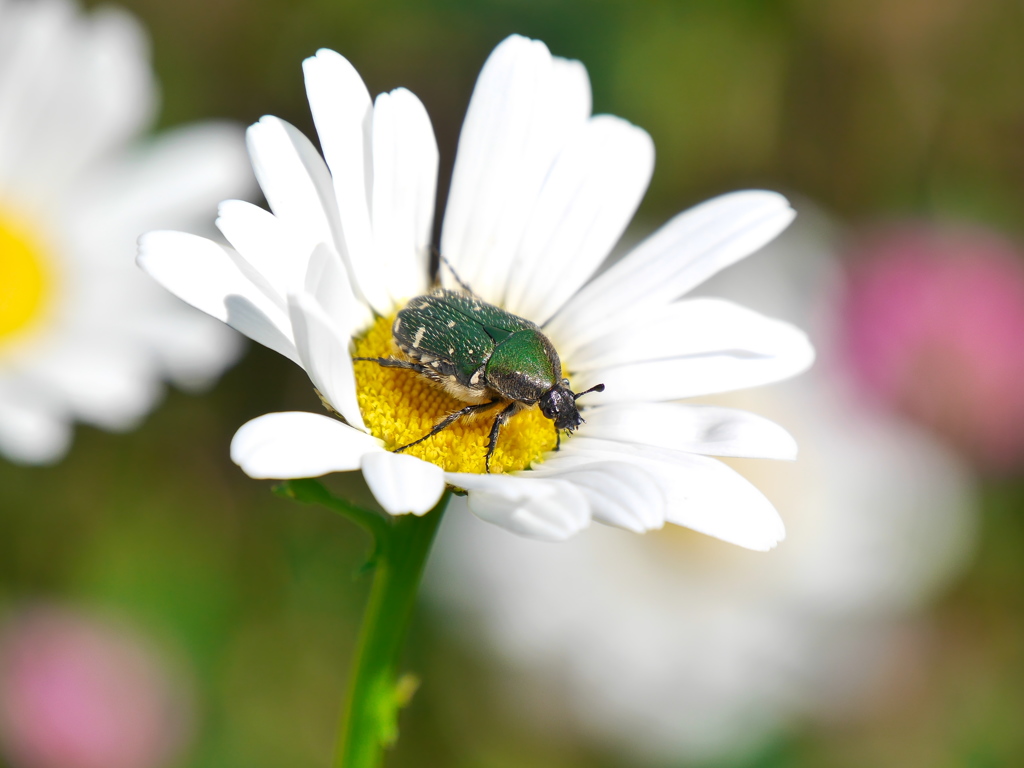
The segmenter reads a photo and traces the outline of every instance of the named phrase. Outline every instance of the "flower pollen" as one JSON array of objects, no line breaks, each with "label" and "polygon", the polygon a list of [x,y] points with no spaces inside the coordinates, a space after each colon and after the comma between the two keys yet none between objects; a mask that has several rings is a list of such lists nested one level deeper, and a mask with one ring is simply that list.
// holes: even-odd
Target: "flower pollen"
[{"label": "flower pollen", "polygon": [[50,290],[50,281],[44,251],[20,223],[0,212],[0,345],[31,326],[43,313]]},{"label": "flower pollen", "polygon": [[[389,451],[424,437],[443,417],[468,405],[451,396],[425,377],[410,370],[384,367],[372,362],[354,362],[358,402],[366,426],[374,436],[383,440]],[[472,418],[461,418],[444,430],[403,452],[437,465],[450,472],[484,472],[489,433],[499,405]],[[554,424],[535,407],[516,414],[501,430],[491,464],[492,474],[525,469],[556,445]],[[378,318],[363,337],[354,340],[354,357],[387,357],[396,355],[391,332],[394,316]]]}]

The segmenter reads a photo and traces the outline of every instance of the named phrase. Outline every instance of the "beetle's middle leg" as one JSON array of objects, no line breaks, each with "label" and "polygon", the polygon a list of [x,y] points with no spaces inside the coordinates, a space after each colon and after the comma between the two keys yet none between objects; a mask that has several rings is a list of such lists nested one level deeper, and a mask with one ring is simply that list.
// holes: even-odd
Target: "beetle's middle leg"
[{"label": "beetle's middle leg", "polygon": [[499,433],[501,428],[511,417],[521,409],[521,404],[517,402],[513,401],[506,406],[497,416],[494,421],[491,428],[489,438],[488,448],[485,459],[485,471],[490,473],[490,460],[495,450]]},{"label": "beetle's middle leg", "polygon": [[474,413],[485,411],[502,401],[495,399],[487,402],[475,404],[467,406],[450,414],[439,422],[424,436],[410,443],[395,449],[395,453],[401,452],[437,434],[450,426],[461,417],[470,415]]},{"label": "beetle's middle leg", "polygon": [[366,361],[375,362],[384,367],[389,367],[413,370],[419,374],[428,375],[434,372],[426,366],[418,363],[402,360],[395,358],[369,357],[353,357],[352,361]]}]

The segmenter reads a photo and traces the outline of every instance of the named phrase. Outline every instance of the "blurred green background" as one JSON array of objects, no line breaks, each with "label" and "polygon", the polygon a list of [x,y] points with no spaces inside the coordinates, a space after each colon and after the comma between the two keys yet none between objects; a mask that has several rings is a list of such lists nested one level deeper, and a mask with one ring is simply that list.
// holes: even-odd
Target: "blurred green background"
[{"label": "blurred green background", "polygon": [[[356,65],[373,93],[406,85],[425,101],[441,146],[441,189],[446,188],[459,128],[476,74],[492,47],[512,31],[540,38],[557,54],[583,60],[593,81],[595,111],[616,113],[650,131],[658,151],[657,167],[640,219],[656,222],[713,194],[742,187],[764,187],[811,197],[849,226],[908,215],[979,222],[1024,237],[1024,5],[1017,0],[694,0],[690,2],[396,0],[361,4],[345,0],[130,0],[122,3],[148,26],[163,94],[162,128],[216,116],[249,123],[266,114],[280,115],[314,136],[301,81],[301,60],[323,45],[340,51]],[[10,605],[32,598],[57,598],[118,611],[179,652],[193,670],[199,708],[197,739],[182,764],[199,768],[305,768],[329,764],[355,626],[370,580],[356,575],[368,545],[360,531],[323,509],[302,507],[272,496],[269,484],[249,480],[228,460],[227,445],[240,423],[268,411],[319,408],[303,372],[265,349],[254,347],[208,396],[174,394],[134,433],[116,436],[80,426],[70,457],[52,469],[22,469],[0,461],[0,602]],[[938,633],[919,706],[794,733],[737,768],[835,766],[1024,766],[1024,484],[1016,476],[985,480],[981,544],[970,571],[933,611]],[[547,768],[625,765],[581,742],[532,733],[501,715],[488,682],[487,653],[451,647],[433,615],[420,614],[409,645],[410,663],[427,681],[403,717],[401,742],[389,766],[536,766]]]}]

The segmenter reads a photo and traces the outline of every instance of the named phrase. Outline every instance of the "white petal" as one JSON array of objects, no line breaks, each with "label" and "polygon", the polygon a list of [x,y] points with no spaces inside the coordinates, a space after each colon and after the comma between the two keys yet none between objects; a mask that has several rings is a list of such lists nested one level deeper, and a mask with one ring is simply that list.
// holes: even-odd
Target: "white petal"
[{"label": "white petal", "polygon": [[646,132],[616,117],[599,114],[582,127],[555,161],[531,216],[513,268],[509,274],[503,306],[513,312],[543,324],[586,282],[609,253],[624,231],[646,191],[654,165],[654,145]]},{"label": "white petal", "polygon": [[424,515],[438,503],[446,487],[443,469],[439,467],[412,456],[382,451],[364,454],[361,467],[365,478],[378,503],[391,515],[411,513],[415,515]]},{"label": "white petal", "polygon": [[785,198],[776,193],[761,191],[744,191],[715,198],[676,216],[619,262],[582,289],[545,328],[560,342],[560,353],[571,358],[578,348],[608,332],[639,307],[663,304],[672,301],[718,271],[749,255],[771,240],[789,224],[795,215]]},{"label": "white petal", "polygon": [[[167,376],[176,386],[193,391],[203,391],[240,358],[245,346],[240,336],[224,324],[181,304],[168,295],[162,295],[166,302],[153,301],[153,312],[136,319],[129,330],[133,341],[150,349],[159,360],[160,366]],[[154,284],[154,290],[161,290]]]},{"label": "white petal", "polygon": [[461,473],[446,473],[446,479],[450,484],[468,491],[468,504],[471,511],[482,519],[521,535],[546,541],[564,541],[589,525],[590,519],[589,505],[581,490],[570,482],[516,476]]},{"label": "white petal", "polygon": [[[590,106],[589,83],[581,64],[553,59],[543,43],[512,35],[499,45],[485,63],[474,90],[460,136],[441,240],[441,251],[468,284],[484,299],[500,304],[512,262],[541,189],[556,156],[589,116]],[[450,286],[453,278],[442,269],[442,279]]]},{"label": "white petal", "polygon": [[49,464],[58,461],[66,454],[71,442],[72,433],[68,415],[55,405],[41,402],[39,397],[31,398],[14,397],[5,392],[0,395],[0,453],[13,462],[32,465]]},{"label": "white petal", "polygon": [[552,111],[552,124],[563,132],[560,143],[563,145],[573,128],[589,117],[592,111],[592,97],[589,76],[585,67],[580,61],[553,56],[551,72],[552,85],[549,100],[545,107]]},{"label": "white petal", "polygon": [[311,296],[304,294],[294,294],[288,297],[290,317],[296,345],[301,362],[314,385],[333,407],[355,429],[366,430],[358,405],[352,360],[349,351],[350,333],[334,322]]},{"label": "white petal", "polygon": [[815,355],[813,347],[805,333],[791,324],[766,317],[746,308],[719,299],[694,299],[645,310],[640,308],[625,326],[612,330],[578,350],[571,360],[575,388],[582,390],[600,382],[608,387],[593,404],[667,400],[735,390],[781,380],[801,373],[813,363]]},{"label": "white petal", "polygon": [[327,49],[322,49],[303,62],[306,90],[317,131],[331,175],[341,227],[338,243],[339,251],[349,266],[353,284],[362,297],[379,313],[386,314],[392,309],[387,289],[387,276],[374,254],[370,212],[370,204],[373,174],[372,135],[373,116],[370,96],[362,80],[352,65],[338,53]]},{"label": "white petal", "polygon": [[229,295],[224,301],[227,324],[249,338],[271,349],[301,365],[290,327],[285,327],[286,319],[280,309],[275,306],[272,310],[261,306],[245,296]]},{"label": "white petal", "polygon": [[598,383],[604,383],[607,389],[598,396],[602,404],[621,403],[635,401],[665,401],[731,391],[762,385],[787,379],[807,369],[814,360],[814,350],[803,333],[793,327],[790,337],[775,354],[758,354],[739,350],[625,364],[596,369],[579,374],[573,382],[582,391]]},{"label": "white petal", "polygon": [[339,183],[352,188],[345,195],[353,201],[361,201],[363,212],[368,216],[368,203],[372,177],[371,168],[368,162],[372,138],[372,104],[370,94],[358,73],[349,61],[333,50],[319,49],[315,55],[302,61],[307,97],[327,163]]},{"label": "white petal", "polygon": [[402,88],[377,96],[373,116],[373,179],[372,202],[373,233],[376,257],[384,271],[389,292],[396,305],[427,291],[438,164],[438,150],[429,118],[419,98]]},{"label": "white petal", "polygon": [[[324,161],[310,141],[294,126],[273,116],[265,116],[248,128],[246,138],[255,174],[273,213],[289,225],[290,230],[303,238],[298,251],[307,257],[318,243],[335,243],[340,236],[340,223],[330,174]],[[298,274],[305,274],[305,263],[298,267]]]},{"label": "white petal", "polygon": [[574,438],[564,450],[589,456],[594,460],[634,461],[648,471],[658,482],[668,502],[666,518],[671,522],[749,549],[764,551],[774,548],[785,536],[784,525],[771,503],[747,480],[724,464],[708,457],[677,451],[620,443],[580,436]]},{"label": "white petal", "polygon": [[139,240],[138,265],[169,291],[193,306],[230,325],[250,338],[297,362],[299,358],[291,337],[290,324],[286,315],[252,280],[261,277],[252,270],[244,271],[246,266],[239,256],[229,249],[204,238],[180,232],[157,231],[145,234]]},{"label": "white petal", "polygon": [[353,333],[371,324],[373,320],[373,313],[364,303],[357,299],[347,271],[337,251],[329,244],[318,244],[310,258],[307,272],[304,282],[304,291],[313,296],[327,314],[339,328],[348,329]]},{"label": "white petal", "polygon": [[582,491],[590,504],[593,520],[638,533],[663,527],[665,520],[666,500],[656,479],[644,468],[634,463],[618,461],[593,461],[589,457],[569,454],[563,457],[557,454],[521,476],[526,476],[561,479],[573,483]]},{"label": "white petal", "polygon": [[681,494],[669,508],[667,516],[668,521],[752,550],[765,551],[772,549],[786,537],[784,524],[769,500],[754,486],[741,475],[722,463],[708,457],[692,456],[695,464],[686,474],[686,480],[676,484]]},{"label": "white petal", "polygon": [[[88,108],[76,110],[73,99],[67,99],[63,106],[66,118],[70,118],[79,131],[77,142],[65,142],[77,145],[80,166],[72,160],[68,162],[68,170],[86,167],[93,159],[131,139],[145,129],[153,120],[158,108],[158,87],[152,70],[149,36],[140,21],[132,14],[116,7],[101,7],[89,15],[87,22],[91,32],[87,55],[70,62],[71,68],[78,67],[84,82],[76,96],[86,101]],[[53,125],[51,130],[64,132],[67,123],[61,126]],[[90,148],[94,154],[91,158],[82,152]],[[54,124],[60,119],[53,115]]]},{"label": "white petal", "polygon": [[630,363],[721,353],[735,353],[752,357],[792,357],[794,367],[811,365],[813,350],[805,334],[789,323],[771,318],[726,300],[710,298],[696,298],[653,307],[640,306],[618,326],[578,349],[571,357],[573,371],[592,370]]},{"label": "white petal", "polygon": [[155,229],[192,229],[201,221],[205,225],[219,202],[227,197],[252,194],[255,183],[245,150],[242,126],[224,121],[194,124],[162,133],[159,137],[121,153],[89,173],[87,182],[76,186],[67,208],[81,237],[99,240],[97,257],[110,262],[124,263],[122,239],[126,233],[136,234]]},{"label": "white petal", "polygon": [[579,430],[582,436],[642,444],[695,453],[724,456],[794,460],[797,455],[797,443],[786,430],[769,420],[746,411],[715,406],[668,403],[626,403],[589,409],[585,412],[586,424]]},{"label": "white petal", "polygon": [[[9,184],[20,205],[27,208],[54,199],[85,168],[138,133],[153,118],[156,90],[149,61],[149,48],[146,34],[136,19],[120,9],[106,8],[85,15],[71,2],[29,2],[11,7],[0,24],[0,177]],[[74,141],[67,140],[68,126],[73,126]]]},{"label": "white petal", "polygon": [[221,202],[218,211],[217,226],[236,251],[258,272],[265,278],[267,283],[273,290],[273,298],[283,307],[285,303],[284,297],[302,286],[309,258],[309,251],[304,251],[308,239],[303,236],[297,236],[285,222],[262,208],[241,200],[228,200]]},{"label": "white petal", "polygon": [[288,479],[320,476],[332,472],[355,470],[359,468],[365,454],[382,450],[380,441],[354,429],[335,419],[323,415],[300,412],[285,412],[268,414],[249,421],[236,432],[231,444],[231,458],[251,477],[259,479]]},{"label": "white petal", "polygon": [[98,340],[83,334],[72,334],[57,348],[35,362],[26,374],[39,387],[74,413],[82,420],[109,430],[122,431],[136,427],[140,420],[163,394],[164,389],[157,377],[157,370],[148,356],[137,353],[135,348],[112,339]]},{"label": "white petal", "polygon": [[41,151],[45,144],[33,144],[32,139],[39,126],[48,120],[50,111],[55,107],[59,110],[63,105],[61,88],[66,86],[67,54],[78,51],[78,47],[70,44],[79,30],[74,6],[67,2],[14,3],[5,8],[0,31],[0,109],[0,177],[16,188],[23,180],[26,148],[36,149],[30,158],[45,157]]}]

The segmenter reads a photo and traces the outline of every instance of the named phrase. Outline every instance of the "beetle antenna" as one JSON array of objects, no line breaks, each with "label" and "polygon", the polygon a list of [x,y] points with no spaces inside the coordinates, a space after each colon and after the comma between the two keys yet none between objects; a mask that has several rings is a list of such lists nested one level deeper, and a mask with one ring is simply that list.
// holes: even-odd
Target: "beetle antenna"
[{"label": "beetle antenna", "polygon": [[439,259],[439,264],[445,266],[451,274],[454,279],[462,289],[471,295],[475,296],[476,295],[468,284],[464,282],[455,270],[449,260],[442,254],[438,251],[436,251]]},{"label": "beetle antenna", "polygon": [[573,394],[574,400],[578,400],[582,396],[591,392],[602,392],[605,390],[605,386],[603,383],[594,386],[582,392]]}]

